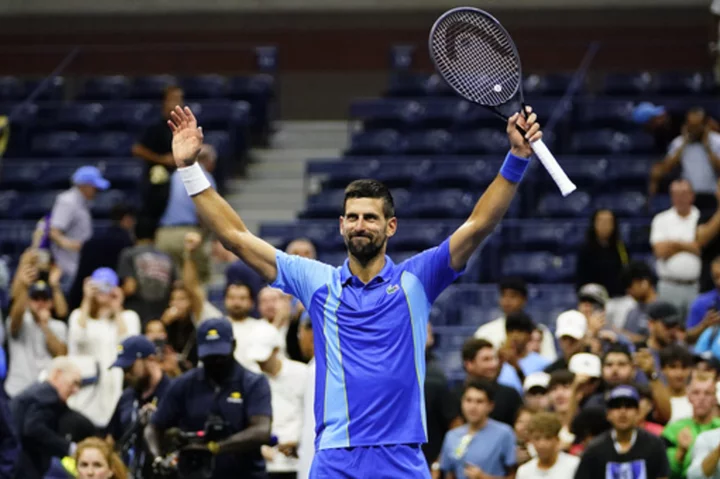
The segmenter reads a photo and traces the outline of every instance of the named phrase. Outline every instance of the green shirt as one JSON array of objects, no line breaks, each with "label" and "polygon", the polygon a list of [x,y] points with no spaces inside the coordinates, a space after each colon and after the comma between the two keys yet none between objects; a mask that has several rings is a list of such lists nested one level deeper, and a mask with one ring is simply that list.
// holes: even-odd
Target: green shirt
[{"label": "green shirt", "polygon": [[692,418],[682,419],[666,425],[662,433],[662,438],[668,442],[669,446],[667,449],[668,458],[671,470],[671,479],[682,479],[686,477],[686,474],[692,460],[692,444],[686,452],[682,462],[678,462],[676,458],[678,439],[678,435],[683,429],[688,428],[692,436],[693,443],[700,433],[713,429],[720,428],[720,418],[714,417],[710,423],[702,425],[697,424]]}]

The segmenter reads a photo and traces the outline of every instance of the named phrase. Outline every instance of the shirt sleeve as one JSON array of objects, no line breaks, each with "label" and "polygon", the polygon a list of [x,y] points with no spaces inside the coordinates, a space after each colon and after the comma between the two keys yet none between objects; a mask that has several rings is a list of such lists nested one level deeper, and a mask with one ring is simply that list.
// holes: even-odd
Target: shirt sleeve
[{"label": "shirt sleeve", "polygon": [[702,354],[707,352],[711,350],[711,341],[713,333],[715,328],[708,328],[701,334],[695,346],[695,352],[698,354]]},{"label": "shirt sleeve", "polygon": [[707,312],[707,308],[703,299],[703,294],[694,300],[691,305],[686,322],[686,328],[692,328],[698,325],[702,320],[704,316]]},{"label": "shirt sleeve", "polygon": [[260,416],[267,416],[272,418],[271,395],[268,380],[263,376],[259,376],[252,386],[247,392],[245,398],[247,409],[247,417]]},{"label": "shirt sleeve", "polygon": [[133,278],[137,278],[133,266],[132,261],[131,250],[128,248],[122,250],[118,261],[117,272],[119,277],[121,281],[126,278],[132,277]]},{"label": "shirt sleeve", "polygon": [[505,467],[507,473],[510,468],[517,464],[516,451],[516,441],[514,431],[513,433],[511,429],[503,438],[503,464]]},{"label": "shirt sleeve", "polygon": [[173,427],[177,427],[183,412],[183,404],[186,393],[183,386],[185,381],[177,380],[171,383],[166,393],[159,402],[158,407],[151,419],[151,423],[159,429],[166,430]]},{"label": "shirt sleeve", "polygon": [[65,232],[69,227],[72,221],[74,209],[71,204],[60,196],[56,199],[52,209],[50,223],[51,221],[51,228],[55,228],[63,232]]},{"label": "shirt sleeve", "polygon": [[413,274],[419,279],[425,290],[427,296],[430,303],[434,302],[441,292],[460,276],[464,271],[455,271],[451,265],[451,259],[449,246],[450,238],[447,238],[443,243],[436,247],[424,251],[407,260],[407,271]]},{"label": "shirt sleeve", "polygon": [[682,145],[683,141],[682,137],[678,136],[669,144],[667,155],[671,155],[677,152],[677,151]]},{"label": "shirt sleeve", "polygon": [[443,443],[439,462],[440,468],[443,472],[449,472],[453,471],[453,460],[451,454],[451,436],[448,432],[445,436]]},{"label": "shirt sleeve", "polygon": [[80,354],[81,345],[87,340],[87,324],[85,328],[81,328],[78,323],[80,312],[78,308],[71,313],[68,322],[69,325],[68,330],[68,339],[67,343],[68,349],[68,356],[74,356]]},{"label": "shirt sleeve", "polygon": [[705,458],[717,445],[712,442],[714,434],[708,434],[708,432],[704,432],[699,435],[694,443],[693,447],[689,453],[692,454],[692,461],[686,475],[687,479],[706,479],[702,469],[702,463]]},{"label": "shirt sleeve", "polygon": [[662,222],[662,218],[659,213],[653,219],[651,224],[650,235],[650,244],[654,245],[667,239],[666,228],[663,227]]},{"label": "shirt sleeve", "polygon": [[335,268],[315,260],[308,259],[295,255],[289,255],[277,249],[276,256],[277,277],[271,286],[279,289],[299,299],[305,306],[309,308],[311,303],[310,300],[315,292],[322,286],[330,283],[333,279]]},{"label": "shirt sleeve", "polygon": [[574,479],[586,479],[592,477],[598,477],[598,474],[594,474],[592,463],[592,455],[587,453],[587,450],[582,456],[574,475]]}]

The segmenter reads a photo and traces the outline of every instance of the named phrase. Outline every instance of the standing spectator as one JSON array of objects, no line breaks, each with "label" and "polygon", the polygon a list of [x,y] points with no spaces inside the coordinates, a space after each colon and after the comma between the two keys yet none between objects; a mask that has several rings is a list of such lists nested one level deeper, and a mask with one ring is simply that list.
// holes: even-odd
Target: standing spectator
[{"label": "standing spectator", "polygon": [[511,427],[489,418],[495,401],[493,384],[485,380],[473,380],[466,384],[462,397],[462,412],[468,423],[449,431],[443,444],[439,469],[457,479],[493,476],[505,477],[514,475],[516,463],[515,436]]},{"label": "standing spectator", "polygon": [[598,209],[593,215],[586,234],[586,239],[578,254],[575,283],[577,289],[586,284],[596,283],[605,287],[611,297],[619,296],[624,292],[620,282],[622,268],[628,263],[628,255],[627,250],[619,235],[617,220],[613,212],[606,209]]},{"label": "standing spectator", "polygon": [[716,287],[715,281],[712,275],[711,264],[714,259],[720,255],[720,180],[717,181],[715,195],[718,206],[714,211],[706,210],[701,211],[701,216],[699,225],[697,231],[696,239],[701,249],[701,254],[702,268],[700,280],[700,291],[707,291]]},{"label": "standing spectator", "polygon": [[15,479],[41,479],[49,468],[53,457],[73,456],[76,446],[59,434],[59,424],[61,417],[68,411],[67,400],[78,391],[81,383],[81,372],[69,357],[60,356],[53,359],[49,369],[47,381],[37,383],[29,387],[11,401],[10,407],[15,429],[20,437],[22,450],[15,472]]},{"label": "standing spectator", "polygon": [[[287,338],[292,314],[292,304],[293,298],[278,289],[267,286],[261,290],[258,296],[258,310],[262,319],[268,322],[277,328],[280,332],[283,338]],[[283,341],[283,354],[286,354],[286,343]]]},{"label": "standing spectator", "polygon": [[98,190],[107,190],[110,184],[95,166],[83,166],[74,172],[71,179],[73,187],[57,196],[53,206],[50,219],[50,237],[52,241],[51,251],[56,263],[63,272],[62,287],[67,293],[72,285],[77,272],[80,259],[80,252],[83,245],[92,235],[93,231],[92,217],[88,203],[95,198]]},{"label": "standing spectator", "polygon": [[712,277],[715,287],[709,291],[701,294],[692,302],[685,324],[687,332],[687,341],[692,344],[696,342],[703,334],[708,329],[715,330],[720,324],[720,255],[712,260],[710,268]]},{"label": "standing spectator", "polygon": [[646,348],[651,352],[655,360],[656,367],[660,370],[660,353],[662,349],[676,342],[678,337],[678,331],[681,325],[681,317],[677,308],[673,304],[658,301],[648,307],[647,315],[649,335],[646,341],[637,345]]},{"label": "standing spectator", "polygon": [[[303,413],[303,423],[298,453],[298,468],[297,479],[308,479],[315,449],[315,418],[314,414],[315,392],[315,376],[314,337],[311,318],[306,313],[299,319],[299,344],[304,357],[309,360],[305,387]],[[428,420],[428,436],[430,442],[432,427],[432,423]],[[426,392],[426,397],[430,396]]]},{"label": "standing spectator", "polygon": [[260,449],[265,459],[270,479],[295,479],[297,475],[298,460],[297,451],[302,428],[304,394],[307,372],[306,364],[281,357],[281,348],[283,339],[277,329],[263,321],[254,332],[254,340],[247,354],[250,359],[256,361],[269,383],[272,403],[272,434],[277,437],[278,443],[276,447],[264,446]]},{"label": "standing spectator", "polygon": [[642,262],[631,262],[623,271],[621,281],[625,289],[626,295],[615,300],[610,300],[606,306],[606,318],[611,327],[616,331],[624,335],[634,342],[644,341],[648,334],[647,317],[647,307],[658,299],[655,287],[655,279],[651,268]]},{"label": "standing spectator", "polygon": [[[572,402],[573,385],[576,376],[568,370],[557,370],[550,374],[550,380],[548,388],[548,396],[550,400],[550,408],[558,417],[563,425],[563,429],[567,429],[571,423],[573,418],[573,412],[571,408]],[[572,439],[563,435],[560,439],[565,443],[572,443]]]},{"label": "standing spectator", "polygon": [[135,312],[123,309],[123,292],[118,286],[118,278],[114,271],[108,268],[100,268],[93,273],[91,277],[86,279],[83,299],[80,308],[73,311],[69,319],[68,350],[70,356],[84,356],[93,360],[98,366],[98,381],[93,387],[83,388],[70,403],[72,408],[84,414],[98,427],[104,427],[108,424],[116,404],[122,392],[122,372],[118,370],[108,370],[116,359],[118,347],[124,338],[141,333],[140,320]]},{"label": "standing spectator", "polygon": [[[654,142],[654,152],[657,154],[665,154],[670,144],[681,132],[681,127],[685,120],[684,114],[672,114],[666,110],[663,106],[653,104],[649,102],[642,102],[635,106],[632,112],[632,118],[635,123],[642,126],[653,136]],[[657,191],[657,187],[650,192],[654,195]],[[656,174],[662,172],[661,168]],[[654,166],[661,166],[660,163]],[[658,178],[661,179],[662,175]]]},{"label": "standing spectator", "polygon": [[18,294],[14,299],[10,314],[10,320],[8,324],[8,347],[11,360],[9,373],[5,383],[5,390],[10,397],[14,397],[36,381],[42,371],[46,369],[54,357],[67,355],[67,324],[51,317],[53,295],[59,294],[59,270],[56,270],[52,277],[54,288],[43,281],[37,281],[28,285],[26,289],[20,289]]},{"label": "standing spectator", "polygon": [[720,428],[720,418],[714,416],[714,409],[716,402],[715,382],[712,376],[706,373],[694,375],[688,389],[688,397],[692,406],[692,417],[671,422],[664,429],[662,436],[669,445],[667,453],[673,479],[681,479],[685,477],[692,461],[692,451],[694,441],[700,433],[710,430]]},{"label": "standing spectator", "polygon": [[122,288],[126,298],[126,308],[137,312],[143,324],[153,319],[160,319],[170,299],[170,292],[173,284],[176,279],[176,269],[170,256],[158,250],[154,244],[155,229],[152,222],[146,218],[141,218],[137,224],[135,232],[136,241],[134,246],[123,250],[118,261],[118,274],[122,283]]},{"label": "standing spectator", "polygon": [[225,291],[225,306],[226,314],[232,325],[234,337],[236,338],[236,348],[234,352],[235,359],[244,367],[254,372],[260,372],[257,362],[248,358],[248,353],[250,348],[254,342],[256,337],[255,333],[263,324],[267,324],[265,321],[254,318],[249,315],[253,307],[253,301],[250,288],[244,284],[239,283],[237,284],[227,284]]},{"label": "standing spectator", "polygon": [[573,355],[585,351],[586,347],[585,338],[588,329],[587,320],[584,314],[576,310],[569,310],[560,314],[556,320],[556,326],[555,337],[557,338],[562,354],[557,360],[545,368],[545,372],[550,373],[559,370],[566,370],[569,366],[569,362]]},{"label": "standing spectator", "polygon": [[580,459],[560,450],[559,435],[562,425],[558,417],[552,413],[542,412],[536,414],[530,419],[529,430],[530,443],[538,455],[519,468],[515,479],[535,479],[539,478],[558,479],[572,479],[579,464]]},{"label": "standing spectator", "polygon": [[[494,399],[494,406],[490,414],[491,419],[513,426],[517,412],[522,404],[522,400],[518,392],[513,388],[497,383],[496,379],[499,372],[499,361],[496,350],[490,342],[484,339],[472,338],[466,341],[462,349],[463,366],[467,375],[466,382],[481,379],[492,382],[495,386]],[[460,405],[463,391],[462,387],[455,391],[456,404]]]},{"label": "standing spectator", "polygon": [[[473,337],[484,339],[488,341],[498,350],[505,342],[506,338],[505,318],[510,314],[523,311],[527,303],[527,298],[528,292],[526,283],[522,278],[516,277],[507,277],[501,279],[499,283],[499,305],[504,315],[479,327]],[[557,354],[551,332],[545,325],[540,324],[537,326],[543,330],[543,339],[540,354],[548,360],[553,361],[557,358]]]},{"label": "standing spectator", "polygon": [[631,478],[636,479],[647,478],[666,479],[671,476],[664,444],[660,439],[637,427],[638,419],[639,395],[635,389],[629,386],[618,386],[611,391],[606,401],[607,417],[613,428],[597,438],[585,449],[574,477],[578,479],[618,479]]},{"label": "standing spectator", "polygon": [[[291,308],[289,322],[285,337],[286,354],[289,358],[300,361],[304,361],[303,356],[299,349],[297,332],[298,334],[299,319],[301,315],[305,310],[304,306],[297,298],[291,297],[290,304]],[[297,238],[290,242],[285,250],[287,254],[315,260],[317,257],[316,249],[313,243],[307,238]]]},{"label": "standing spectator", "polygon": [[652,221],[650,239],[654,254],[657,259],[658,291],[659,296],[679,308],[683,317],[690,304],[698,294],[699,280],[701,271],[700,252],[696,237],[696,233],[700,212],[693,204],[694,196],[690,183],[686,180],[676,180],[670,185],[672,207],[656,215]]},{"label": "standing spectator", "polygon": [[[185,237],[189,233],[202,234],[196,209],[191,197],[187,193],[179,172],[175,171],[170,178],[169,202],[160,220],[156,235],[157,248],[171,256],[177,267],[182,268],[186,251],[183,247]],[[208,281],[210,273],[209,243],[197,246],[191,253],[191,257],[197,271],[199,281],[204,284]],[[217,185],[212,175],[217,157],[215,149],[210,145],[203,145],[198,156],[198,162],[213,188]]]},{"label": "standing spectator", "polygon": [[515,434],[516,444],[516,460],[518,465],[521,465],[527,462],[536,455],[536,452],[529,442],[529,424],[531,419],[535,413],[523,406],[518,412],[513,429]]},{"label": "standing spectator", "polygon": [[156,226],[168,203],[169,193],[170,188],[169,183],[170,174],[175,170],[171,147],[172,139],[172,134],[167,125],[170,113],[177,105],[182,106],[184,102],[183,90],[176,86],[168,86],[163,94],[162,117],[145,131],[140,139],[132,148],[132,155],[146,161],[146,168],[142,186],[143,190],[143,205],[142,209],[143,215]]},{"label": "standing spectator", "polygon": [[30,247],[24,251],[20,258],[19,263],[10,288],[10,297],[12,301],[25,291],[26,294],[28,286],[37,281],[44,281],[51,285],[53,293],[53,298],[52,315],[57,318],[61,319],[65,319],[69,313],[67,302],[62,287],[62,272],[58,266],[51,263],[44,264],[43,254],[38,249]]},{"label": "standing spectator", "polygon": [[111,226],[104,230],[94,232],[91,238],[86,241],[81,248],[78,269],[68,297],[70,309],[78,308],[82,299],[84,279],[89,276],[98,268],[107,267],[116,270],[121,251],[133,245],[132,238],[136,222],[134,209],[121,203],[113,206],[110,213]]}]

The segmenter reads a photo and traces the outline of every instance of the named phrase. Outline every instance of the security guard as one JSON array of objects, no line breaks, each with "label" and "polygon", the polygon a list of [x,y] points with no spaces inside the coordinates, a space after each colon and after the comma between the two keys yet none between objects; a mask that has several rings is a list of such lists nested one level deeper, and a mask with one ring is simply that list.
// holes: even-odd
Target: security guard
[{"label": "security guard", "polygon": [[189,371],[174,380],[146,429],[145,433],[149,448],[157,460],[160,456],[160,440],[167,429],[176,428],[186,432],[204,431],[209,418],[218,418],[224,423],[223,432],[224,439],[186,447],[183,451],[190,450],[208,451],[215,456],[214,479],[267,479],[265,464],[260,452],[260,446],[270,442],[272,417],[270,388],[266,378],[245,369],[234,358],[235,342],[231,323],[224,318],[206,320],[199,325],[197,333],[198,356],[203,365]]},{"label": "security guard", "polygon": [[138,335],[126,338],[118,348],[118,355],[111,368],[122,368],[125,382],[129,387],[123,391],[106,431],[107,435],[111,436],[123,454],[123,460],[131,466],[132,477],[139,479],[151,477],[152,467],[152,457],[148,455],[144,441],[143,430],[148,423],[149,417],[168,390],[171,382],[170,378],[164,373],[154,344],[144,336]]}]

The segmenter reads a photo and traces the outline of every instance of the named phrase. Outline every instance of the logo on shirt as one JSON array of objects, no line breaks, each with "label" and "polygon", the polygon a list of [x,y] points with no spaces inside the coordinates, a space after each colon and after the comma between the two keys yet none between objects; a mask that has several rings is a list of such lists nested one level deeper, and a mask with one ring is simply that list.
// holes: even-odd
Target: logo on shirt
[{"label": "logo on shirt", "polygon": [[391,285],[390,287],[389,285],[386,291],[388,295],[393,294],[399,290],[399,286],[397,285]]},{"label": "logo on shirt", "polygon": [[648,479],[645,460],[636,460],[634,461],[622,463],[610,462],[606,464],[606,473],[605,475],[606,479]]},{"label": "logo on shirt", "polygon": [[232,403],[239,404],[243,402],[242,396],[240,392],[232,392],[229,396],[227,400],[227,402]]},{"label": "logo on shirt", "polygon": [[207,334],[206,337],[207,340],[215,340],[220,339],[220,337],[217,330],[215,329],[210,329]]}]

